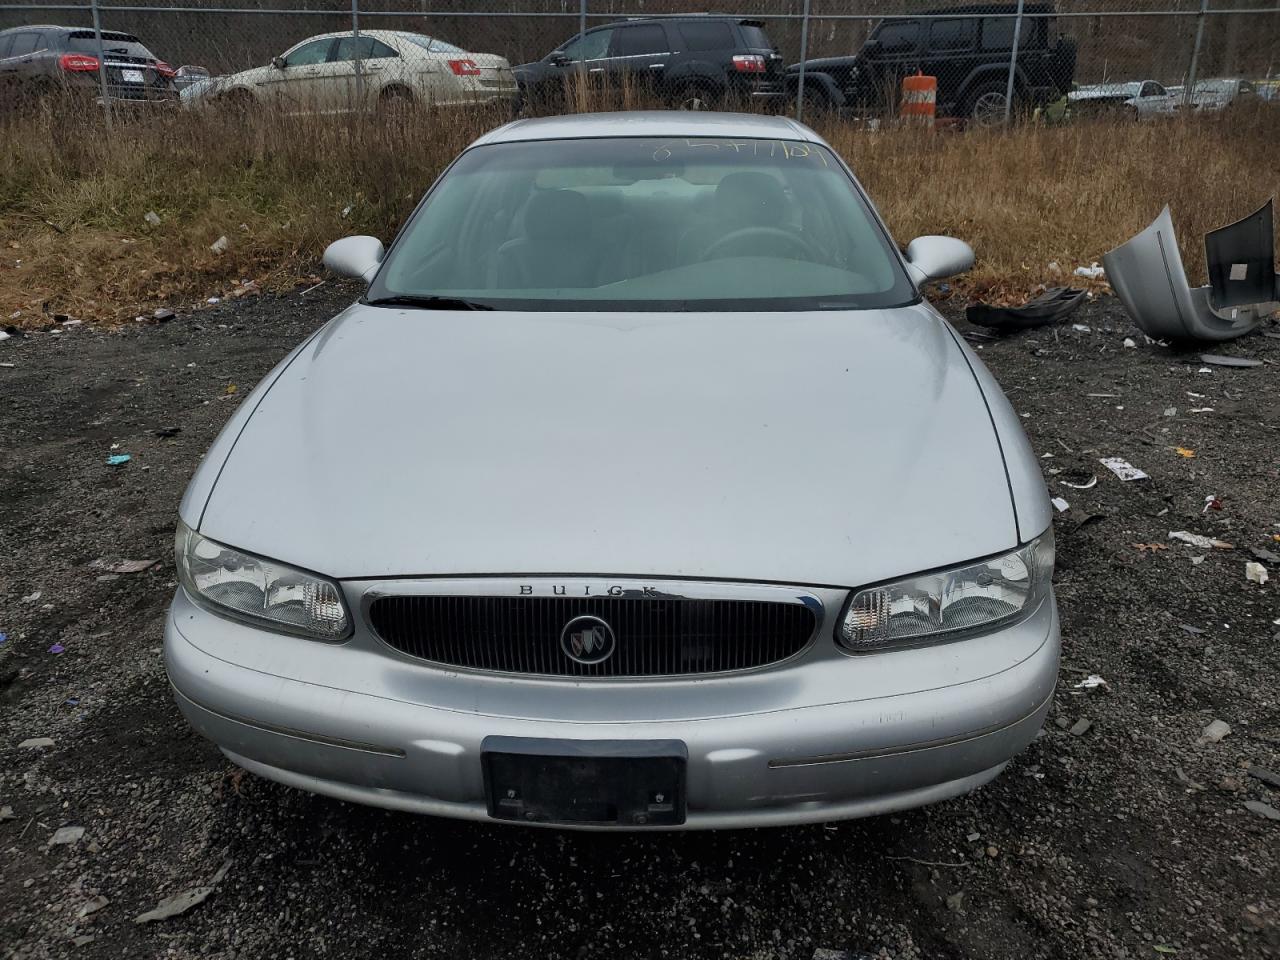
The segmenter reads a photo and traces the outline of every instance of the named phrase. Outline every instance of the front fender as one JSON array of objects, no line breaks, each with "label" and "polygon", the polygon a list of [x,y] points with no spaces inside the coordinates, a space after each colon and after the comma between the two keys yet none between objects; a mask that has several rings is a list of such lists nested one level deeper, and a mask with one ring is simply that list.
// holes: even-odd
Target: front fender
[{"label": "front fender", "polygon": [[1014,511],[1019,541],[1026,542],[1042,534],[1052,523],[1052,510],[1046,485],[1035,453],[1016,413],[996,380],[976,353],[945,319],[940,318],[966,359],[984,397],[1004,460]]},{"label": "front fender", "polygon": [[[806,90],[812,84],[818,88],[826,97],[832,106],[841,107],[845,105],[847,99],[836,80],[828,74],[821,72],[814,72],[806,71],[804,77]],[[787,74],[785,78],[787,85],[788,92],[795,96],[799,96],[799,72]]]}]

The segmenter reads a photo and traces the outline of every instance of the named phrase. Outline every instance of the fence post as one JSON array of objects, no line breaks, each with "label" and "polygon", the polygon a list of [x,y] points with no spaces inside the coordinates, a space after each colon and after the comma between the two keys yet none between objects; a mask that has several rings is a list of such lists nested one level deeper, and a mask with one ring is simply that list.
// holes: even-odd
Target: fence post
[{"label": "fence post", "polygon": [[1183,89],[1183,105],[1191,104],[1193,91],[1197,80],[1198,64],[1201,51],[1206,18],[1209,7],[1209,0],[1201,0],[1200,12],[1197,17],[1197,24],[1192,55],[1189,67],[1188,77]]},{"label": "fence post", "polygon": [[[809,37],[811,0],[804,0],[802,18],[802,31],[800,40],[799,65],[799,70],[796,100],[795,115],[797,122],[803,122],[803,113],[808,37]],[[784,90],[785,88],[785,75],[784,77]]]},{"label": "fence post", "polygon": [[356,104],[358,109],[364,109],[362,62],[359,46],[359,13],[358,0],[351,0],[351,17],[355,56],[355,82]]},{"label": "fence post", "polygon": [[1005,124],[1009,124],[1011,119],[1015,84],[1017,58],[1023,21],[1024,5],[1024,0],[1018,0],[1014,32],[1012,42],[1009,70],[1006,89]]},{"label": "fence post", "polygon": [[585,33],[587,25],[587,18],[588,0],[580,0],[579,15],[579,35]]},{"label": "fence post", "polygon": [[99,7],[98,0],[91,0],[92,15],[97,56],[100,91],[105,115],[106,124],[110,129],[112,122],[112,112],[106,80],[105,52],[103,46]]}]

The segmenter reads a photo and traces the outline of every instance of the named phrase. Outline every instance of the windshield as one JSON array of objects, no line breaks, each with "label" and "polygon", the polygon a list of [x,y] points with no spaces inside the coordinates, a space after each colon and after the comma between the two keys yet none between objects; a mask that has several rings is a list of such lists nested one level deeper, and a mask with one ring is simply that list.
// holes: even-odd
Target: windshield
[{"label": "windshield", "polygon": [[845,170],[825,147],[810,143],[775,140],[617,138],[518,142],[482,146],[466,152],[442,178],[392,247],[369,292],[369,300],[408,296],[454,298],[502,310],[792,310],[878,308],[913,302],[917,297],[888,239]]},{"label": "windshield", "polygon": [[[126,34],[103,31],[101,35],[102,46],[105,53],[120,55],[143,59],[155,59],[154,55],[135,37]],[[93,31],[78,31],[69,35],[66,49],[73,52],[96,54],[98,49],[98,41]]]}]

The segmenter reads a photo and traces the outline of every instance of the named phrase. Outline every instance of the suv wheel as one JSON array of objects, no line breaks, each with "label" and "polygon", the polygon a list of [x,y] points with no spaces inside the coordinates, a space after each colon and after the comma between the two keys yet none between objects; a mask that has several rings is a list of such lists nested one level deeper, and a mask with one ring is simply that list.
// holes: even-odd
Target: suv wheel
[{"label": "suv wheel", "polygon": [[687,84],[678,89],[674,98],[674,104],[679,110],[698,111],[714,110],[715,106],[711,95],[705,87],[695,84]]},{"label": "suv wheel", "polygon": [[980,127],[991,127],[1005,123],[1007,104],[1007,83],[991,83],[979,87],[972,91],[967,99],[965,112],[973,125]]}]

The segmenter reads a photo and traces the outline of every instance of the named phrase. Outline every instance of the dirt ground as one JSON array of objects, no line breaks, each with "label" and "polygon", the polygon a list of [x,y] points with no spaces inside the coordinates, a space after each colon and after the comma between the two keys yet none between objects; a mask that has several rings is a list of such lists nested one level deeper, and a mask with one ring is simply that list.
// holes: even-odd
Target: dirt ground
[{"label": "dirt ground", "polygon": [[[1057,516],[1058,575],[1065,655],[1054,711],[1039,739],[995,782],[973,795],[902,815],[824,826],[707,834],[585,835],[443,821],[346,805],[241,775],[183,723],[168,692],[160,652],[163,616],[173,590],[172,535],[178,500],[203,451],[249,387],[300,339],[353,296],[329,284],[304,296],[258,297],[112,333],[78,326],[0,341],[0,741],[0,954],[11,958],[94,957],[803,958],[1280,957],[1280,824],[1255,811],[1280,806],[1280,757],[1280,340],[1256,334],[1214,351],[1264,360],[1255,368],[1204,367],[1195,354],[1146,343],[1111,300],[1088,305],[1064,327],[974,342],[1008,392],[1043,460],[1049,490],[1071,505]],[[133,920],[165,898],[213,882],[209,899],[179,916],[142,925]],[[1151,475],[1123,484],[1097,462],[1120,455]],[[1182,529],[1232,543],[1233,549],[1200,549],[1169,538]],[[125,559],[158,561],[143,573],[113,573],[104,567]],[[1255,550],[1271,576],[1266,586],[1245,579]],[[1231,726],[1220,742],[1204,741],[1201,731],[1215,719]],[[66,825],[85,829],[74,843],[50,843]],[[1098,476],[1091,490],[1062,485]],[[1078,687],[1093,673],[1106,685]]]}]

